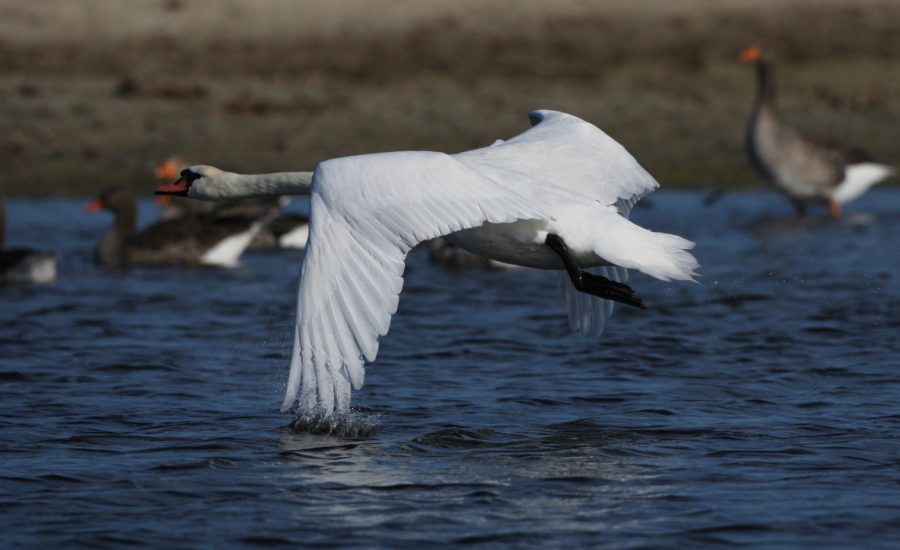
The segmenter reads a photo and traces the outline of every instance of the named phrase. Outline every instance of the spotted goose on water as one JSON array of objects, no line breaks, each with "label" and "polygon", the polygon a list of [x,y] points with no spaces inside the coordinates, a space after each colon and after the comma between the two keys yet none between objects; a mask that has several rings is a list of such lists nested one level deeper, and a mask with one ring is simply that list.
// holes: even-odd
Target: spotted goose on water
[{"label": "spotted goose on water", "polygon": [[757,79],[757,91],[746,134],[747,151],[752,165],[763,178],[773,184],[793,202],[799,215],[804,215],[807,202],[827,202],[834,217],[840,217],[841,205],[857,198],[869,188],[894,173],[894,168],[874,162],[863,152],[814,139],[784,124],[778,119],[774,102],[773,63],[768,54],[758,45],[754,44],[744,49],[741,54],[741,62],[756,65]]},{"label": "spotted goose on water", "polygon": [[243,217],[213,218],[198,214],[185,215],[177,219],[160,221],[136,232],[137,202],[133,193],[123,188],[109,188],[84,208],[89,213],[107,210],[115,214],[115,221],[105,236],[96,252],[97,263],[105,267],[118,268],[133,266],[165,266],[172,265],[233,267],[263,224]]}]

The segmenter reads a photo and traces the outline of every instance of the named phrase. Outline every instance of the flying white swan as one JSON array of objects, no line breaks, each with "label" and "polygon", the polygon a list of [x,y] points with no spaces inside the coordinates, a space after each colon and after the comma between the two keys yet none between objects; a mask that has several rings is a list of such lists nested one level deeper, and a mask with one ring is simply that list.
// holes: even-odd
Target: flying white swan
[{"label": "flying white swan", "polygon": [[299,398],[300,412],[326,414],[349,410],[351,390],[364,386],[364,364],[375,360],[379,336],[386,334],[399,301],[406,254],[418,243],[441,235],[469,250],[506,263],[561,271],[571,328],[599,334],[612,311],[612,300],[643,308],[643,303],[624,282],[631,268],[663,280],[691,280],[698,263],[688,251],[694,244],[680,236],[651,232],[626,219],[634,203],[659,185],[622,146],[592,124],[565,113],[541,110],[528,115],[534,127],[506,141],[484,148],[451,155],[435,152],[400,152],[363,155],[324,161],[312,172],[253,175],[235,174],[207,166],[192,166],[182,171],[179,181],[159,188],[156,194],[176,194],[210,201],[277,194],[311,194],[310,236],[302,266],[290,373],[282,410],[289,410]]}]

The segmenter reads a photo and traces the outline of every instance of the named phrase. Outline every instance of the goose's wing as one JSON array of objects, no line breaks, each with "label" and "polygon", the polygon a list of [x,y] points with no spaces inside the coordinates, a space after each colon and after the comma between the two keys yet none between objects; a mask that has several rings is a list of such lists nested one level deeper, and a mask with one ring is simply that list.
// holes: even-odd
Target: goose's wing
[{"label": "goose's wing", "polygon": [[292,407],[299,393],[301,411],[327,413],[348,408],[351,388],[361,388],[364,378],[364,362],[375,360],[379,336],[387,333],[391,317],[396,310],[403,281],[404,260],[409,250],[419,242],[489,222],[500,223],[547,217],[515,193],[495,183],[450,156],[439,153],[407,152],[358,156],[326,161],[317,166],[312,185],[309,241],[301,270],[297,319],[290,374],[282,411]]},{"label": "goose's wing", "polygon": [[508,174],[517,173],[528,174],[530,180],[545,182],[544,188],[553,187],[610,205],[616,205],[622,215],[628,216],[632,207],[640,198],[656,189],[659,184],[624,147],[594,125],[572,115],[556,111],[540,110],[528,114],[533,127],[510,139],[487,147],[454,155],[490,177],[496,173],[502,181],[509,181]]}]

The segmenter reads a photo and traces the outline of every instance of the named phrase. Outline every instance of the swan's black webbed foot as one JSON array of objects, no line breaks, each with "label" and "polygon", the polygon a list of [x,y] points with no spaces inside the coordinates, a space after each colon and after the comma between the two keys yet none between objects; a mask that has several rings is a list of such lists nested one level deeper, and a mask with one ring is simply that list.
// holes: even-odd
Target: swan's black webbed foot
[{"label": "swan's black webbed foot", "polygon": [[643,309],[646,309],[642,299],[634,295],[634,291],[628,285],[586,272],[576,266],[563,239],[556,234],[549,234],[545,242],[562,260],[575,288],[580,291],[606,299],[615,301]]}]

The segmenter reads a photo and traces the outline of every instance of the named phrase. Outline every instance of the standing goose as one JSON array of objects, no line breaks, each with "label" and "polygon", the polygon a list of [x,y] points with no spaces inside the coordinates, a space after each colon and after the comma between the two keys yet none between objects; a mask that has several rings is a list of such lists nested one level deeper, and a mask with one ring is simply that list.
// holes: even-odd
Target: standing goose
[{"label": "standing goose", "polygon": [[740,61],[756,65],[757,79],[757,91],[746,134],[747,151],[751,162],[760,175],[780,189],[794,204],[799,215],[804,215],[806,202],[827,202],[834,217],[840,217],[841,205],[857,198],[872,186],[894,173],[893,167],[873,162],[864,153],[815,140],[780,122],[776,116],[773,77],[773,63],[758,44],[743,49]]},{"label": "standing goose", "polygon": [[[247,250],[296,249],[304,249],[308,238],[308,217],[295,213],[279,213],[280,209],[287,205],[289,197],[268,197],[231,201],[214,204],[180,199],[176,197],[164,195],[157,197],[157,203],[162,209],[161,219],[173,219],[193,213],[202,213],[216,218],[233,217],[246,217],[254,219],[266,219],[271,220],[263,226],[251,242]],[[155,169],[155,176],[165,181],[173,181],[188,165],[177,156],[172,156]]]},{"label": "standing goose", "polygon": [[55,282],[57,278],[57,266],[58,260],[55,254],[22,248],[4,250],[5,226],[5,208],[4,201],[0,198],[0,285],[37,283],[38,284]]},{"label": "standing goose", "polygon": [[110,188],[85,207],[85,212],[92,213],[105,209],[115,214],[115,221],[97,249],[96,258],[98,264],[114,268],[133,266],[165,266],[170,265],[235,267],[240,256],[259,229],[261,224],[245,218],[220,218],[210,219],[200,215],[189,215],[176,219],[157,222],[136,233],[137,211],[137,202],[133,193],[123,188]]},{"label": "standing goose", "polygon": [[627,220],[632,205],[659,185],[623,147],[593,125],[565,113],[539,110],[529,115],[533,128],[494,146],[453,155],[434,152],[401,152],[364,155],[323,161],[313,173],[241,175],[206,166],[189,166],[175,183],[159,187],[157,194],[174,194],[208,200],[227,200],[239,197],[311,193],[310,237],[301,269],[297,315],[290,375],[282,410],[290,410],[298,399],[301,414],[328,414],[349,411],[351,390],[363,387],[365,363],[375,360],[379,336],[386,334],[402,288],[405,256],[418,243],[441,235],[473,252],[507,263],[560,271],[571,328],[600,334],[615,301],[642,308],[644,304],[624,282],[627,269],[637,269],[661,280],[691,280],[698,263],[688,251],[694,244],[676,235],[654,233]]}]

